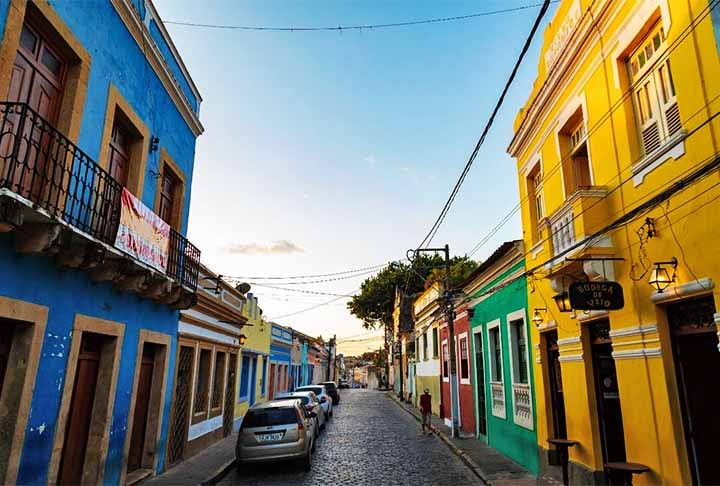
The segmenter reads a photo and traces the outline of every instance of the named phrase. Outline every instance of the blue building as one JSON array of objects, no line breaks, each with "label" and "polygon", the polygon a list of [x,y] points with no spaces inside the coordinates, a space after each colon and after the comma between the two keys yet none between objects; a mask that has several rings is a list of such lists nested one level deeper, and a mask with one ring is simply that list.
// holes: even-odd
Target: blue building
[{"label": "blue building", "polygon": [[150,0],[112,0],[97,2],[49,2],[37,0],[0,0],[0,275],[0,409],[4,414],[0,426],[0,484],[88,483],[122,483],[164,470],[167,461],[168,425],[172,411],[179,311],[195,303],[200,252],[185,237],[191,190],[196,139],[203,131],[198,115],[201,98]]},{"label": "blue building", "polygon": [[293,342],[292,333],[291,329],[275,323],[271,323],[271,331],[270,354],[269,360],[270,366],[270,383],[268,399],[272,399],[278,393],[288,391],[290,383],[291,349]]}]

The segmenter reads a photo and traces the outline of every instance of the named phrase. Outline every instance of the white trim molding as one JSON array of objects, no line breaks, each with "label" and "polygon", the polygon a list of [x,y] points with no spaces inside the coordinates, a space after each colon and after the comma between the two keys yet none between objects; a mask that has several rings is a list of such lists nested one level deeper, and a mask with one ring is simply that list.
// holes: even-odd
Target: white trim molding
[{"label": "white trim molding", "polygon": [[662,354],[662,350],[659,346],[655,348],[644,348],[631,350],[615,351],[612,352],[612,356],[615,360],[622,359],[628,359],[650,357],[660,357]]},{"label": "white trim molding", "polygon": [[580,354],[569,354],[563,355],[561,354],[558,358],[559,362],[574,361],[583,361],[583,353],[578,353]]},{"label": "white trim molding", "polygon": [[558,346],[563,346],[571,344],[576,344],[581,342],[581,340],[580,336],[572,336],[567,338],[559,339],[557,341]]},{"label": "white trim molding", "polygon": [[653,333],[657,331],[657,327],[656,323],[627,327],[619,329],[610,330],[609,334],[611,338],[616,337],[620,337],[642,335]]},{"label": "white trim molding", "polygon": [[631,167],[631,171],[633,175],[633,186],[636,187],[643,183],[645,177],[651,172],[669,160],[676,160],[685,154],[684,140],[687,135],[687,130],[681,129],[663,142],[661,146],[652,151]]},{"label": "white trim molding", "polygon": [[701,279],[682,284],[675,285],[668,288],[662,292],[656,291],[652,293],[650,297],[653,302],[658,303],[669,301],[682,297],[687,297],[711,291],[714,287],[714,281],[710,278],[701,278]]}]

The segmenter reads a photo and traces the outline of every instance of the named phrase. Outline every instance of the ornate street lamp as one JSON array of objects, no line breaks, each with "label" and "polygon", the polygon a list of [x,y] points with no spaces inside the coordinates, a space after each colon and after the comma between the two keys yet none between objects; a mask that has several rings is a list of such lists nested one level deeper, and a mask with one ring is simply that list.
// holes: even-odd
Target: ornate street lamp
[{"label": "ornate street lamp", "polygon": [[553,296],[553,299],[557,305],[560,312],[572,312],[572,307],[570,302],[569,295],[567,291],[563,291]]},{"label": "ornate street lamp", "polygon": [[[677,258],[673,257],[670,261],[654,262],[655,267],[652,270],[648,283],[656,289],[661,294],[666,289],[675,281],[676,271],[678,264]],[[669,265],[674,269],[671,277],[665,265]]]}]

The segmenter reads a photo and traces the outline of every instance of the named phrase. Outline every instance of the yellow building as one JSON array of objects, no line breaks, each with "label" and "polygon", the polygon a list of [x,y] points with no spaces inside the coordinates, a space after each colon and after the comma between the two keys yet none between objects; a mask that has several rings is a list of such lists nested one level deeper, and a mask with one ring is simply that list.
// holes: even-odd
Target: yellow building
[{"label": "yellow building", "polygon": [[440,403],[441,397],[440,376],[439,339],[438,331],[439,295],[439,286],[434,284],[417,297],[413,305],[413,309],[415,336],[415,363],[414,367],[415,387],[416,392],[411,396],[415,406],[420,406],[418,397],[427,388],[432,396],[432,412],[440,417]]},{"label": "yellow building", "polygon": [[[602,482],[606,462],[631,462],[645,465],[649,470],[632,478],[635,484],[720,484],[720,469],[715,441],[720,434],[718,371],[720,367],[718,342],[720,257],[718,150],[720,131],[720,60],[718,56],[720,7],[710,8],[708,0],[562,0],[544,36],[535,84],[529,98],[516,119],[514,136],[508,150],[517,161],[529,279],[529,306],[537,326],[533,326],[536,387],[538,445],[542,470],[558,473],[548,439],[565,437],[578,443],[569,450],[572,483]],[[574,298],[575,311],[560,312],[572,284],[585,280],[592,299]],[[590,284],[614,281],[621,286],[625,304],[617,310],[587,310],[617,300],[617,288]]]},{"label": "yellow building", "polygon": [[236,395],[235,416],[235,427],[238,428],[242,419],[250,406],[256,403],[261,403],[267,400],[269,375],[268,362],[269,358],[271,335],[271,325],[263,317],[263,312],[258,303],[258,299],[252,293],[248,293],[245,305],[243,309],[243,315],[247,320],[247,325],[242,329],[246,339],[241,351],[241,355],[238,361],[238,391]]}]

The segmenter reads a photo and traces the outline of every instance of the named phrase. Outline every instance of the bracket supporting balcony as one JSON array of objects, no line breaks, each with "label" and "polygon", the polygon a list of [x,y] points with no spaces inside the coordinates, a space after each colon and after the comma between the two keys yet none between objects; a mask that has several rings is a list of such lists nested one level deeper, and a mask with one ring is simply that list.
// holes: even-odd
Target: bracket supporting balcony
[{"label": "bracket supporting balcony", "polygon": [[24,218],[23,208],[20,204],[13,200],[8,198],[0,198],[0,233],[13,231],[19,227],[22,226]]},{"label": "bracket supporting balcony", "polygon": [[16,229],[14,241],[15,251],[22,254],[38,254],[49,250],[60,235],[62,225],[54,223],[27,223]]}]

